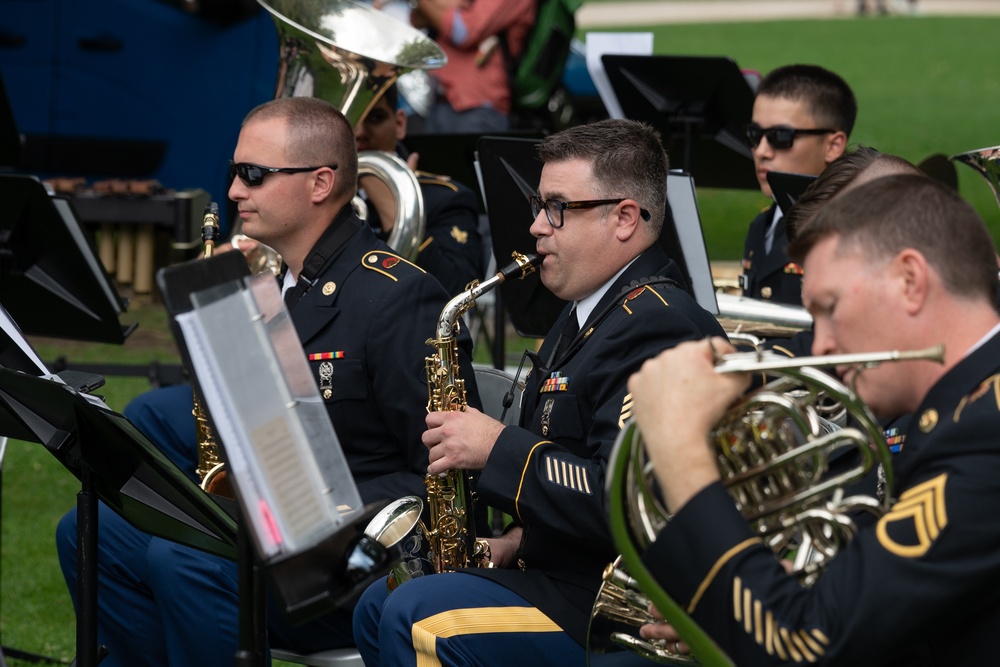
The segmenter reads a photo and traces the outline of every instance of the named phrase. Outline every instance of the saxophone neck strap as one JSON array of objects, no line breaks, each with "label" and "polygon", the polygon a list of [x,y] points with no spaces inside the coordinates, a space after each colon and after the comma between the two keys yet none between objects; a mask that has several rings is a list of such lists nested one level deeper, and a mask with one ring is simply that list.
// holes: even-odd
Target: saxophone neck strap
[{"label": "saxophone neck strap", "polygon": [[317,242],[305,261],[296,283],[286,296],[286,305],[290,308],[301,299],[310,288],[323,268],[343,251],[349,240],[364,224],[355,214],[351,205],[347,204],[337,215]]}]

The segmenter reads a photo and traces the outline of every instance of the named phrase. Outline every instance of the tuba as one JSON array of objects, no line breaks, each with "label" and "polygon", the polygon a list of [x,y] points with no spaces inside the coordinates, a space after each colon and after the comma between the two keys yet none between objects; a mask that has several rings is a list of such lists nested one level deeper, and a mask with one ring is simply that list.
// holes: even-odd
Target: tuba
[{"label": "tuba", "polygon": [[[850,388],[818,369],[848,364],[867,369],[889,361],[918,360],[943,361],[943,345],[923,350],[792,358],[765,352],[738,353],[722,356],[715,367],[718,373],[766,373],[776,379],[745,396],[726,413],[710,434],[722,480],[737,506],[756,534],[781,558],[794,553],[793,570],[804,586],[810,586],[857,528],[851,515],[861,509],[879,516],[891,506],[892,471],[891,456],[875,417]],[[630,422],[618,437],[609,462],[607,489],[611,531],[622,556],[608,568],[593,611],[588,645],[595,653],[615,644],[667,664],[732,665],[728,657],[663,590],[641,562],[641,555],[671,518],[656,493],[653,471],[634,422]],[[621,627],[649,623],[647,608],[650,601],[679,632],[697,660],[668,651],[666,646],[638,639]],[[831,428],[815,409],[817,393],[832,397],[844,406],[853,419],[851,428]],[[879,497],[843,494],[845,488],[879,469]],[[831,474],[829,460],[844,451],[856,451],[857,464]],[[609,638],[604,630],[613,624]]]},{"label": "tuba", "polygon": [[[353,127],[362,121],[385,90],[406,72],[441,68],[447,61],[437,44],[412,27],[368,6],[347,0],[256,0],[272,17],[279,36],[279,63],[275,97],[309,96],[324,99],[338,108]],[[386,182],[396,201],[396,214],[393,229],[387,242],[400,256],[413,260],[423,239],[426,225],[420,188],[413,172],[397,156],[376,151],[365,151],[359,157],[359,175],[372,175]],[[355,198],[355,208],[364,209]]]},{"label": "tuba", "polygon": [[998,204],[1000,206],[1000,145],[971,151],[951,156],[950,160],[970,166],[988,182]]}]

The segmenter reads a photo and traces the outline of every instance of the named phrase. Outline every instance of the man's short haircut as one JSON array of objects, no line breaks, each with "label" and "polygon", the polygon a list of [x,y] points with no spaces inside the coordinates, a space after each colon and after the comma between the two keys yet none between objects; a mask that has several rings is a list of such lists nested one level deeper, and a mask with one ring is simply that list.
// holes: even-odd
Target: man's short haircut
[{"label": "man's short haircut", "polygon": [[784,218],[788,239],[794,239],[798,228],[814,215],[828,202],[836,196],[852,188],[879,177],[899,173],[922,174],[919,168],[902,158],[894,155],[882,153],[874,148],[859,146],[856,150],[843,154],[827,166],[785,214]]},{"label": "man's short haircut", "polygon": [[256,107],[249,112],[242,123],[245,127],[249,122],[280,118],[285,119],[289,129],[289,145],[285,148],[291,164],[266,166],[293,167],[337,165],[334,197],[339,198],[357,192],[358,161],[353,129],[342,113],[329,103],[321,99],[309,97],[292,97],[272,100]]},{"label": "man's short haircut", "polygon": [[857,104],[853,91],[841,77],[833,72],[815,65],[793,64],[775,69],[762,79],[756,90],[756,96],[764,96],[804,102],[809,113],[815,119],[817,126],[841,131],[850,136],[857,116]]},{"label": "man's short haircut", "polygon": [[538,155],[543,162],[560,162],[577,159],[590,162],[596,184],[601,191],[593,194],[594,199],[625,197],[633,199],[650,214],[649,226],[654,238],[658,238],[664,219],[666,200],[666,182],[669,163],[658,132],[649,125],[638,121],[623,119],[608,119],[589,124],[572,127],[545,138],[538,147]]},{"label": "man's short haircut", "polygon": [[839,237],[838,250],[860,250],[871,262],[889,261],[905,249],[912,248],[921,253],[940,276],[947,291],[961,298],[981,298],[994,303],[997,286],[997,265],[993,241],[977,212],[953,190],[924,175],[898,174],[875,179],[838,196],[801,227],[796,238],[788,247],[789,257],[800,265],[814,246],[829,237]]}]

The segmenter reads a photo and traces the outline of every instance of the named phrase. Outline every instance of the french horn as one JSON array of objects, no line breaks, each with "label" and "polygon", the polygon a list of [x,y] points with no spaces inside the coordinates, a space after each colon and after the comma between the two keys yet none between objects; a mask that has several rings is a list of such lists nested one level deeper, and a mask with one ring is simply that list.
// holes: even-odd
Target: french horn
[{"label": "french horn", "polygon": [[[274,97],[312,96],[326,100],[339,109],[353,127],[362,121],[387,88],[408,72],[438,69],[448,61],[437,44],[416,29],[367,5],[345,0],[256,0],[272,17],[279,36],[279,65]],[[426,229],[422,194],[415,176],[405,163],[394,155],[378,151],[364,151],[359,157],[359,176],[372,175],[384,181],[395,198],[397,212],[387,244],[410,261],[415,259]],[[355,208],[361,208],[356,197]]]},{"label": "french horn", "polygon": [[[751,528],[781,558],[794,553],[793,570],[804,586],[811,585],[857,529],[852,514],[860,510],[880,516],[891,504],[892,473],[891,456],[875,418],[853,390],[819,369],[837,366],[873,367],[885,362],[916,360],[944,361],[943,345],[921,350],[790,358],[767,351],[722,355],[715,366],[718,373],[766,373],[776,379],[740,399],[717,424],[710,435],[722,481]],[[641,555],[671,518],[660,500],[640,432],[631,420],[618,436],[609,461],[606,488],[611,531],[621,557],[605,571],[605,579],[594,605],[587,649],[597,653],[615,644],[665,664],[732,665],[731,661],[712,640],[659,585],[642,563]],[[632,635],[625,626],[637,626],[650,622],[647,607],[651,602],[674,627],[695,656],[679,655],[661,643],[647,642]],[[851,416],[851,427],[833,428],[815,410],[817,392],[841,402]],[[845,489],[878,468],[880,494],[845,496]],[[830,460],[849,450],[857,454],[848,468],[831,471]]]}]

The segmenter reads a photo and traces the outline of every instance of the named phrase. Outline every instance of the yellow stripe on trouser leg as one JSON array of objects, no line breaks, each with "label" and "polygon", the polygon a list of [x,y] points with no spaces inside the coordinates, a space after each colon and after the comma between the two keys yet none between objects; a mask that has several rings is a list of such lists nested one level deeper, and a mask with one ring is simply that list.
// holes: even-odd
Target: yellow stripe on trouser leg
[{"label": "yellow stripe on trouser leg", "polygon": [[538,609],[531,607],[481,607],[451,610],[428,617],[414,624],[412,628],[412,640],[417,660],[417,667],[437,667],[441,664],[436,655],[436,642],[438,638],[448,638],[461,635],[514,632],[563,632],[561,628]]}]

